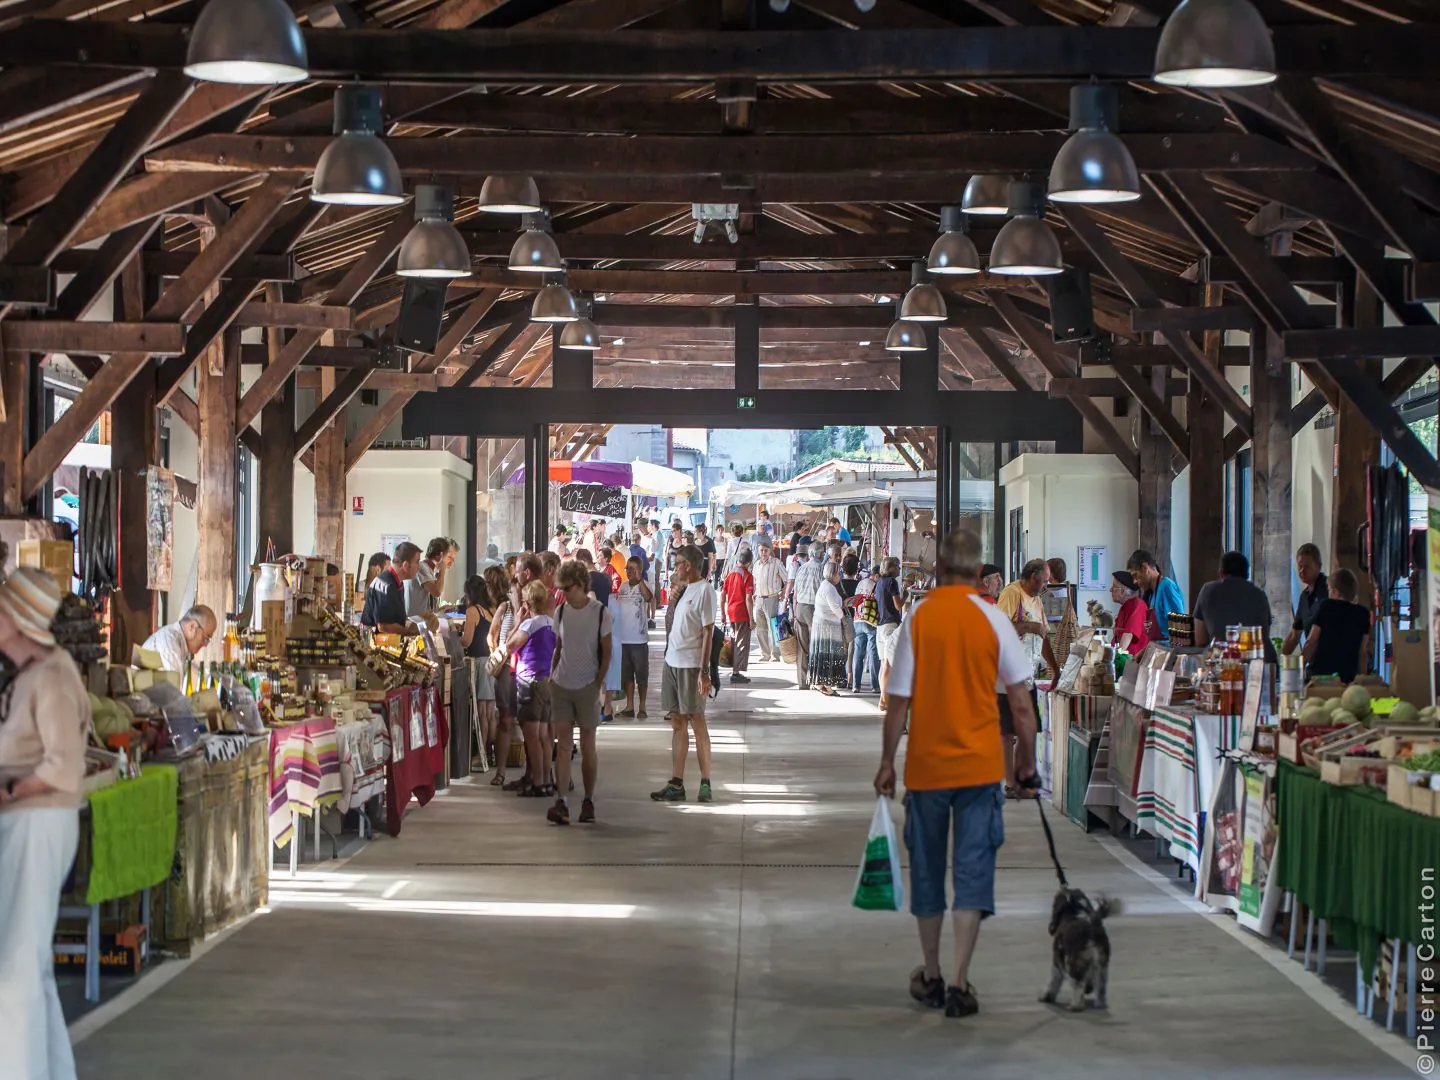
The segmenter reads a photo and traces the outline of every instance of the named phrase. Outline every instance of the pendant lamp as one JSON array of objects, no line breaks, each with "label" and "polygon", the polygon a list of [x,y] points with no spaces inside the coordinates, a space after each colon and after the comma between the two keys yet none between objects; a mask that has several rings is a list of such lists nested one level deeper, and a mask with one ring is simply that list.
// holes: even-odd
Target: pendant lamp
[{"label": "pendant lamp", "polygon": [[924,351],[927,347],[927,339],[923,326],[917,323],[896,320],[890,327],[885,342],[885,350],[892,352],[915,352]]},{"label": "pendant lamp", "polygon": [[512,248],[508,262],[508,268],[513,271],[549,273],[563,272],[564,264],[550,231],[549,214],[542,211],[525,216],[524,230]]},{"label": "pendant lamp", "polygon": [[492,213],[539,213],[542,209],[535,180],[529,176],[503,175],[490,175],[484,181],[479,198],[479,210]]},{"label": "pendant lamp", "polygon": [[531,320],[535,322],[548,323],[575,323],[579,318],[576,302],[572,295],[561,281],[552,281],[543,286],[532,303]]},{"label": "pendant lamp", "polygon": [[1277,77],[1275,54],[1270,32],[1258,10],[1249,0],[1182,0],[1162,28],[1155,61],[1155,80],[1166,85],[1206,89],[1250,87],[1272,83]]},{"label": "pendant lamp", "polygon": [[911,286],[903,298],[899,318],[904,322],[943,323],[949,316],[944,298],[938,288],[925,280],[925,263],[917,260],[911,264]]},{"label": "pendant lamp", "polygon": [[1011,182],[1009,199],[1012,216],[997,236],[991,251],[989,269],[992,274],[1016,276],[1047,276],[1064,272],[1063,258],[1059,241],[1043,220],[1045,193],[1043,185],[1032,181]]},{"label": "pendant lamp", "polygon": [[1008,192],[1010,177],[992,174],[975,174],[967,183],[962,196],[962,211],[970,214],[1000,216],[1009,213]]},{"label": "pendant lamp", "polygon": [[311,200],[336,205],[369,206],[399,205],[406,199],[400,171],[393,154],[379,135],[383,128],[380,90],[371,87],[347,86],[337,90],[334,100],[334,140],[328,145],[318,161],[311,188]]},{"label": "pendant lamp", "polygon": [[578,317],[575,321],[565,324],[560,336],[558,344],[560,348],[581,351],[597,351],[602,347],[599,330],[593,320],[593,300],[588,296],[576,297],[575,304]]},{"label": "pendant lamp", "polygon": [[209,0],[191,29],[184,70],[191,78],[211,82],[244,85],[267,85],[298,82],[309,78],[307,50],[302,33],[291,7],[283,0]]},{"label": "pendant lamp", "polygon": [[941,208],[940,236],[933,245],[926,260],[927,269],[931,274],[944,275],[959,275],[978,274],[980,270],[980,260],[976,247],[965,231],[964,213],[960,206],[952,205]]},{"label": "pendant lamp", "polygon": [[470,276],[472,272],[471,257],[467,244],[453,224],[453,197],[448,189],[434,185],[418,185],[416,189],[415,211],[416,223],[402,243],[398,254],[396,274],[400,276],[439,279],[452,279]]},{"label": "pendant lamp", "polygon": [[1102,204],[1134,201],[1141,197],[1138,171],[1127,147],[1114,133],[1118,127],[1119,96],[1115,86],[1088,84],[1071,87],[1070,97],[1070,125],[1073,133],[1057,154],[1050,173],[1049,199],[1063,203]]}]

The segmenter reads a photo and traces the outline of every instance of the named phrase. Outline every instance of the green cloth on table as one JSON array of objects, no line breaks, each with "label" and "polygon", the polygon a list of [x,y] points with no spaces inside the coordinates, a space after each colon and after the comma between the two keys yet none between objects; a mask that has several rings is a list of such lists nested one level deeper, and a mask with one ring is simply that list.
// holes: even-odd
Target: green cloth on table
[{"label": "green cloth on table", "polygon": [[1322,782],[1315,771],[1282,760],[1278,764],[1279,883],[1328,922],[1339,946],[1356,950],[1367,976],[1373,969],[1378,940],[1398,938],[1409,945],[1422,943],[1422,872],[1435,873],[1440,861],[1440,819],[1423,816],[1388,802],[1384,791],[1364,786],[1338,786]]},{"label": "green cloth on table", "polygon": [[91,862],[85,902],[92,905],[127,896],[163,882],[172,870],[177,837],[177,772],[173,765],[146,764],[140,777],[121,781],[89,795],[91,846]]}]

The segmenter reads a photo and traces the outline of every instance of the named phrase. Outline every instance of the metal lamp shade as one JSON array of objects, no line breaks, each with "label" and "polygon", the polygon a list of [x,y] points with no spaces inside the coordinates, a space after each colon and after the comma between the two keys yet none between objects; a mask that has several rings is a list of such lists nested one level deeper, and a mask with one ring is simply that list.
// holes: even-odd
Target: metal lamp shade
[{"label": "metal lamp shade", "polygon": [[936,286],[926,283],[919,283],[912,286],[904,296],[899,317],[903,322],[943,322],[949,317],[944,297]]},{"label": "metal lamp shade", "polygon": [[195,80],[242,85],[267,85],[303,81],[309,77],[307,50],[301,30],[289,5],[283,0],[209,0],[192,27],[184,72]]},{"label": "metal lamp shade", "polygon": [[930,273],[941,275],[959,275],[976,274],[980,272],[980,261],[978,252],[972,240],[964,233],[956,231],[947,231],[936,240],[927,258],[927,268]]},{"label": "metal lamp shade", "polygon": [[1001,230],[992,247],[989,270],[993,274],[1016,276],[1043,276],[1059,274],[1064,271],[1063,257],[1059,241],[1045,223],[1035,216],[1020,215],[1011,219]]},{"label": "metal lamp shade", "polygon": [[317,202],[340,205],[369,206],[398,205],[406,200],[400,170],[392,152],[380,138],[368,133],[348,132],[336,136],[323,153],[317,165],[310,197]]},{"label": "metal lamp shade", "polygon": [[889,329],[885,343],[885,350],[892,352],[915,352],[924,351],[927,347],[927,338],[922,325],[913,322],[895,321]]},{"label": "metal lamp shade", "polygon": [[962,198],[962,208],[966,213],[984,215],[1003,215],[1009,212],[1008,201],[1008,187],[1010,180],[1008,176],[989,174],[978,174],[971,177],[967,183]]},{"label": "metal lamp shade", "polygon": [[516,271],[557,273],[563,271],[564,265],[553,237],[548,233],[537,230],[525,230],[512,248],[508,263],[509,270]]},{"label": "metal lamp shade", "polygon": [[575,323],[578,319],[577,307],[573,296],[564,286],[557,283],[551,283],[544,286],[537,294],[532,304],[531,321],[546,323]]},{"label": "metal lamp shade", "polygon": [[1170,16],[1162,31],[1156,53],[1155,80],[1166,85],[1213,89],[1257,86],[1273,82],[1277,78],[1275,54],[1270,32],[1261,15],[1249,0],[1184,0]]},{"label": "metal lamp shade", "polygon": [[583,351],[597,351],[602,347],[598,328],[590,318],[582,317],[565,325],[560,337],[559,348]]},{"label": "metal lamp shade", "polygon": [[402,243],[398,257],[396,273],[403,277],[451,279],[469,276],[472,272],[470,252],[463,238],[451,223],[445,220],[428,219],[418,221]]},{"label": "metal lamp shade", "polygon": [[487,177],[483,184],[479,199],[479,210],[494,213],[537,213],[542,209],[535,180],[529,176],[492,175]]},{"label": "metal lamp shade", "polygon": [[1085,129],[1073,133],[1057,154],[1049,178],[1049,198],[1054,202],[1093,204],[1115,203],[1133,201],[1141,197],[1138,171],[1127,147],[1115,134],[1103,130]]}]

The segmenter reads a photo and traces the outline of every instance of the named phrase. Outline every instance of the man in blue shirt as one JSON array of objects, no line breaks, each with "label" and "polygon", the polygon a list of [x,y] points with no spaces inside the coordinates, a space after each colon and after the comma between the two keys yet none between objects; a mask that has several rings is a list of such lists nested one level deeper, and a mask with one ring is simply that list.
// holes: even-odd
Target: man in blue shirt
[{"label": "man in blue shirt", "polygon": [[1135,577],[1144,590],[1143,597],[1148,608],[1146,631],[1150,640],[1169,644],[1168,620],[1171,613],[1184,613],[1186,609],[1183,596],[1177,583],[1171,578],[1164,576],[1154,555],[1144,549],[1138,549],[1129,558],[1127,568]]},{"label": "man in blue shirt", "polygon": [[852,542],[852,536],[838,518],[832,517],[830,520],[830,525],[835,531],[834,539],[840,540],[848,544]]}]

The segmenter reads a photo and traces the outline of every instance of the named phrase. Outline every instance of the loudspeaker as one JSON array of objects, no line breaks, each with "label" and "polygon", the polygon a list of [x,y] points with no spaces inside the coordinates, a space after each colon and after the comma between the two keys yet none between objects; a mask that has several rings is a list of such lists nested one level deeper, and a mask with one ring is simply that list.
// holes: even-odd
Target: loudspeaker
[{"label": "loudspeaker", "polygon": [[1087,340],[1095,336],[1092,300],[1089,273],[1085,267],[1069,267],[1062,274],[1045,277],[1052,315],[1052,336],[1055,343],[1062,343]]},{"label": "loudspeaker", "polygon": [[397,341],[401,348],[414,352],[433,353],[439,341],[442,325],[447,283],[443,281],[436,282],[412,277],[406,281],[397,324]]}]

